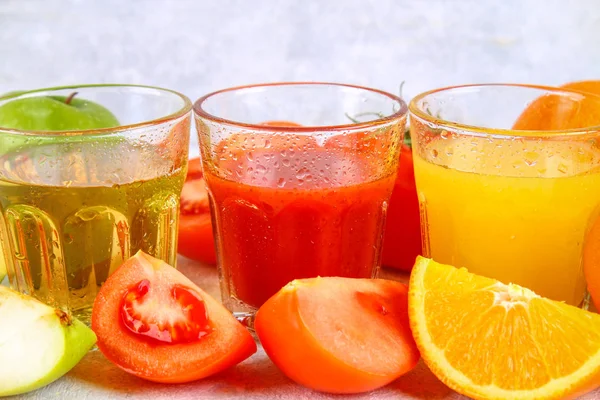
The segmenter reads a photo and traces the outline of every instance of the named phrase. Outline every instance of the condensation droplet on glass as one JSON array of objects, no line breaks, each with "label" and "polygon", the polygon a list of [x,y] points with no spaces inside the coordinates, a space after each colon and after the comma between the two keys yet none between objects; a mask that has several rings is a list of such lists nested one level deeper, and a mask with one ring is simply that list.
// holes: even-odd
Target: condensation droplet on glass
[{"label": "condensation droplet on glass", "polygon": [[73,236],[70,234],[66,234],[65,233],[64,238],[66,244],[71,244],[73,241]]},{"label": "condensation droplet on glass", "polygon": [[258,173],[265,174],[263,173],[267,172],[267,168],[264,165],[260,164],[256,166],[256,170]]},{"label": "condensation droplet on glass", "polygon": [[283,166],[288,167],[290,166],[290,160],[287,158],[285,158],[281,160]]},{"label": "condensation droplet on glass", "polygon": [[433,158],[437,158],[439,154],[438,150],[434,149],[433,149],[431,153]]},{"label": "condensation droplet on glass", "polygon": [[283,188],[285,186],[286,182],[287,181],[283,178],[279,178],[277,182],[277,186],[280,188]]},{"label": "condensation droplet on glass", "polygon": [[248,161],[254,161],[254,157],[252,153],[253,152],[247,152],[246,155],[246,159],[247,157]]},{"label": "condensation droplet on glass", "polygon": [[533,151],[529,151],[524,154],[524,159],[525,163],[529,166],[535,166],[537,163],[538,158],[539,160],[539,153]]},{"label": "condensation droplet on glass", "polygon": [[445,140],[448,139],[449,135],[449,134],[446,130],[442,130],[441,134],[440,132],[440,137]]},{"label": "condensation droplet on glass", "polygon": [[557,166],[558,171],[564,174],[566,174],[568,171],[568,166],[561,162],[560,164],[559,162],[558,168]]},{"label": "condensation droplet on glass", "polygon": [[302,167],[304,168],[299,169],[296,174],[296,178],[300,180],[307,179],[309,176],[310,178],[310,171],[308,168]]},{"label": "condensation droplet on glass", "polygon": [[266,139],[264,143],[264,147],[266,148],[270,148],[271,146],[271,141],[268,139]]}]

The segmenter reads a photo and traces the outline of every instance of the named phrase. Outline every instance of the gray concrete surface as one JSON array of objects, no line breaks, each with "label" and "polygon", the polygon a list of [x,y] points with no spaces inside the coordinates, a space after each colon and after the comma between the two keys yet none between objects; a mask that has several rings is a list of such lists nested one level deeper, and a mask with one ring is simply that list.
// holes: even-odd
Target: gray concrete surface
[{"label": "gray concrete surface", "polygon": [[[525,82],[545,84],[600,77],[600,1],[596,0],[446,0],[253,0],[167,0],[0,0],[0,93],[14,89],[43,87],[66,84],[122,82],[157,85],[176,89],[194,99],[207,92],[234,85],[280,80],[327,80],[365,85],[396,92],[401,81],[406,81],[405,94],[410,97],[426,89],[453,84],[491,82]],[[191,150],[198,152],[194,142]]]},{"label": "gray concrete surface", "polygon": [[[424,90],[445,85],[481,82],[521,82],[552,84],[581,79],[600,78],[600,0],[485,1],[481,0],[348,0],[344,1],[290,0],[273,1],[131,0],[0,0],[0,93],[10,90],[82,83],[134,83],[164,86],[183,92],[193,99],[207,92],[228,86],[269,81],[296,80],[322,80],[360,84],[396,92],[401,81],[406,81],[405,96],[410,97]],[[63,380],[25,397],[30,399],[171,398],[329,398],[299,388],[280,374],[262,353],[221,377],[189,385],[169,386],[153,385],[131,377],[112,366],[98,352],[92,353]],[[423,368],[419,368],[392,386],[361,398],[458,398]],[[196,277],[197,281],[216,279],[213,273]],[[203,272],[191,264],[190,274]],[[599,394],[591,393],[585,399],[600,398]],[[197,145],[192,141],[192,154],[197,154]]]}]

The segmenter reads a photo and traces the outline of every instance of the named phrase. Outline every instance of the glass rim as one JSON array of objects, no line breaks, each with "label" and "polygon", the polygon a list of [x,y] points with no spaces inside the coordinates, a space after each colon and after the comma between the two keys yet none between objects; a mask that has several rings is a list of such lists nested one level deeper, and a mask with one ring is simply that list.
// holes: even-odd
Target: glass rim
[{"label": "glass rim", "polygon": [[417,106],[417,102],[422,100],[431,95],[443,92],[457,91],[463,89],[471,89],[497,87],[507,87],[533,89],[558,94],[562,93],[571,94],[575,94],[597,100],[600,105],[600,95],[574,89],[539,85],[512,83],[484,83],[482,84],[469,84],[450,86],[435,89],[424,92],[412,98],[408,106],[411,118],[415,116],[429,124],[433,124],[437,127],[448,128],[452,130],[460,130],[462,135],[469,136],[479,136],[488,137],[490,136],[508,138],[524,138],[531,139],[532,137],[539,138],[558,139],[566,137],[575,137],[591,135],[596,136],[600,135],[600,125],[596,125],[582,128],[546,130],[526,130],[499,128],[488,128],[480,126],[460,123],[451,121],[431,115]]},{"label": "glass rim", "polygon": [[22,97],[35,97],[26,95],[70,89],[119,88],[126,88],[149,89],[171,94],[176,96],[183,100],[183,106],[178,110],[170,114],[160,117],[135,123],[106,128],[55,131],[41,130],[25,130],[0,127],[0,133],[3,133],[28,136],[71,136],[94,135],[108,135],[115,133],[132,130],[145,127],[158,125],[181,118],[190,112],[192,108],[191,100],[183,94],[174,90],[155,86],[131,84],[106,83],[108,84],[80,84],[34,89],[16,93],[8,93],[4,95],[0,95],[0,101],[18,99]]},{"label": "glass rim", "polygon": [[[381,90],[357,85],[331,82],[313,81],[285,81],[283,82],[259,83],[231,87],[211,92],[201,97],[194,102],[193,109],[196,116],[224,125],[246,128],[255,131],[284,132],[295,133],[321,131],[332,131],[351,130],[369,128],[388,124],[396,120],[400,119],[408,114],[408,105],[401,97]],[[262,88],[282,87],[285,86],[329,86],[343,88],[349,88],[362,90],[384,96],[398,103],[400,108],[391,114],[368,121],[334,125],[291,126],[262,125],[257,123],[248,123],[229,119],[217,116],[208,112],[202,107],[205,102],[211,98],[222,94],[251,89]]]}]

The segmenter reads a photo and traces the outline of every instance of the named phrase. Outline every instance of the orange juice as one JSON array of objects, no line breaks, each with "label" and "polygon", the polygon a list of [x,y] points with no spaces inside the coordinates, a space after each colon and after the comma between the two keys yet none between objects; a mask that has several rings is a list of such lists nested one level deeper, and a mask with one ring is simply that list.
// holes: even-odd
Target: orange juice
[{"label": "orange juice", "polygon": [[415,173],[421,210],[425,254],[438,262],[467,267],[471,272],[527,287],[544,296],[579,306],[584,301],[586,286],[582,268],[582,250],[587,230],[598,214],[600,201],[600,150],[594,142],[574,142],[531,139],[469,137],[439,136],[423,146],[420,156],[415,150]]}]

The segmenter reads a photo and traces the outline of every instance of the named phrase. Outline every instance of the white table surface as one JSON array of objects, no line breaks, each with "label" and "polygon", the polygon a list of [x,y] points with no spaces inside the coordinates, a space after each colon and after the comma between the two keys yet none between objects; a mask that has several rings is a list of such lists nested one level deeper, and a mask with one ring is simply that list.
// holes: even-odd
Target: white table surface
[{"label": "white table surface", "polygon": [[[46,399],[77,399],[88,400],[113,399],[117,400],[142,399],[148,400],[171,399],[191,400],[260,399],[296,400],[301,399],[351,399],[376,400],[393,399],[397,400],[412,399],[467,399],[452,391],[437,379],[421,361],[414,370],[384,388],[366,394],[350,396],[321,394],[302,387],[285,377],[271,362],[260,346],[258,352],[234,368],[203,380],[186,384],[172,385],[152,383],[130,375],[113,365],[98,351],[92,351],[71,371],[61,379],[39,390],[12,398],[21,400]],[[215,267],[202,265],[180,256],[178,268],[208,293],[219,299],[218,280]],[[406,275],[389,270],[383,270],[382,277],[406,281]],[[600,389],[580,398],[587,400],[600,399]]]},{"label": "white table surface", "polygon": [[[181,91],[193,99],[219,88],[256,82],[290,80],[323,80],[361,84],[395,92],[400,82],[406,80],[405,95],[409,98],[424,90],[454,84],[495,81],[558,84],[571,80],[600,78],[600,46],[595,45],[600,34],[600,1],[578,0],[572,3],[560,0],[350,0],[325,2],[316,0],[246,1],[150,0],[0,0],[0,92],[68,84],[123,82],[163,86]],[[73,371],[57,382],[20,399],[213,399],[248,398],[302,399],[347,398],[322,395],[301,388],[280,374],[260,349],[258,353],[235,368],[216,377],[190,384],[173,386],[153,384],[128,375],[106,361],[99,352],[90,353]],[[355,398],[372,399],[460,399],[441,383],[421,364],[413,371],[382,390]],[[212,294],[219,295],[214,268],[197,265],[182,259],[180,268]],[[199,153],[192,133],[191,153]],[[599,392],[587,395],[585,399],[600,399]]]}]

